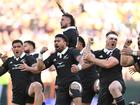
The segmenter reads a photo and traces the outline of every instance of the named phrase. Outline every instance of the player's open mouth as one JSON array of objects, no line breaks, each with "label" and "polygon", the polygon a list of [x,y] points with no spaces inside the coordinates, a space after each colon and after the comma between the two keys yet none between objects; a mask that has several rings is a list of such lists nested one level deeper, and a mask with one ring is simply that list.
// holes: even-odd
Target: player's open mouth
[{"label": "player's open mouth", "polygon": [[116,46],[114,45],[116,44],[111,44],[112,47]]},{"label": "player's open mouth", "polygon": [[55,48],[58,49],[60,47],[56,45]]},{"label": "player's open mouth", "polygon": [[16,53],[17,54],[19,54],[18,50]]}]

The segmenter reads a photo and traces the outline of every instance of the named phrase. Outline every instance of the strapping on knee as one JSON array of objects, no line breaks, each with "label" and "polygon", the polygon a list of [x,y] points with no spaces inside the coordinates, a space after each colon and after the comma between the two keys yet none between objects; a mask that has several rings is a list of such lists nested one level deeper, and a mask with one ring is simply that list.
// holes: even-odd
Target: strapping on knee
[{"label": "strapping on knee", "polygon": [[81,84],[75,81],[76,82],[72,82],[70,85],[69,89],[69,93],[72,98],[81,97],[82,95],[81,96],[82,91],[82,87]]}]

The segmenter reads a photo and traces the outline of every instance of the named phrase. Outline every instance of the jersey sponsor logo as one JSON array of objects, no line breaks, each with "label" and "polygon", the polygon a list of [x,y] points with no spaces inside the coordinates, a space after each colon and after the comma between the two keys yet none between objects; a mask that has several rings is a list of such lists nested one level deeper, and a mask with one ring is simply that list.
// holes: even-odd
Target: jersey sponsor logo
[{"label": "jersey sponsor logo", "polygon": [[21,59],[21,61],[19,62],[25,63],[25,59]]},{"label": "jersey sponsor logo", "polygon": [[58,68],[66,67],[64,66],[66,65],[62,62],[58,62],[60,63],[56,63],[58,64],[57,67]]},{"label": "jersey sponsor logo", "polygon": [[12,62],[11,60],[10,64],[14,63]]},{"label": "jersey sponsor logo", "polygon": [[103,55],[100,55],[99,58],[103,58]]},{"label": "jersey sponsor logo", "polygon": [[63,62],[59,62],[61,63],[58,63],[58,65],[62,65]]},{"label": "jersey sponsor logo", "polygon": [[21,64],[14,64],[12,68],[12,70],[16,70],[19,69],[19,65]]},{"label": "jersey sponsor logo", "polygon": [[53,62],[57,61],[55,60],[57,59],[53,59]]},{"label": "jersey sponsor logo", "polygon": [[66,55],[62,58],[64,59],[68,59],[69,58],[68,55]]}]

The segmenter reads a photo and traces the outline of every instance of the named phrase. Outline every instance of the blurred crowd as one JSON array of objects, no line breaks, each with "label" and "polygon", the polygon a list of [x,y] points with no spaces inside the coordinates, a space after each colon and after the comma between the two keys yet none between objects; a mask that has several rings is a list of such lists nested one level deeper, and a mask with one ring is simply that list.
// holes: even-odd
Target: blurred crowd
[{"label": "blurred crowd", "polygon": [[[86,40],[87,36],[93,36],[94,38],[94,42],[95,42],[93,46],[94,49],[99,49],[104,47],[105,43],[105,35],[108,31],[113,30],[119,33],[119,42],[118,47],[121,48],[124,43],[124,42],[127,37],[131,37],[133,40],[134,44],[133,48],[137,48],[136,44],[135,44],[138,34],[140,31],[140,1],[138,0],[59,0],[59,1],[66,12],[71,13],[75,18],[77,27],[80,35],[84,37]],[[9,57],[12,54],[11,49],[11,42],[15,39],[20,39],[23,41],[27,40],[31,40],[35,41],[37,46],[37,50],[38,50],[43,46],[48,46],[50,52],[53,51],[53,41],[54,37],[57,33],[61,33],[62,31],[60,27],[60,21],[62,13],[61,12],[58,7],[56,3],[56,0],[0,0],[0,46],[1,44],[0,51],[2,53],[7,53]]]}]

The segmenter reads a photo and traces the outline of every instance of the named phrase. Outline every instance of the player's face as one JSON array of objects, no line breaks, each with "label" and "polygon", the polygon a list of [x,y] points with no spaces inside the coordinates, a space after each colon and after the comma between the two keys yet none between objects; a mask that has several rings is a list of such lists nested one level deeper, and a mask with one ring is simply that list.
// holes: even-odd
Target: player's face
[{"label": "player's face", "polygon": [[12,47],[13,52],[16,57],[20,57],[21,55],[24,51],[23,45],[20,43],[15,43],[12,45],[13,49]]},{"label": "player's face", "polygon": [[109,49],[114,49],[116,47],[118,39],[116,38],[118,37],[112,37],[108,36],[106,42],[106,47]]},{"label": "player's face", "polygon": [[66,43],[63,38],[59,37],[56,37],[54,41],[55,49],[58,53],[59,52],[63,51],[66,47]]},{"label": "player's face", "polygon": [[24,52],[26,53],[30,53],[31,45],[27,43],[24,43]]},{"label": "player's face", "polygon": [[76,45],[76,49],[80,51],[83,49],[82,44],[82,43],[78,41]]},{"label": "player's face", "polygon": [[70,19],[68,17],[64,16],[62,16],[60,24],[62,29],[64,28],[68,28],[66,27],[70,26]]}]

